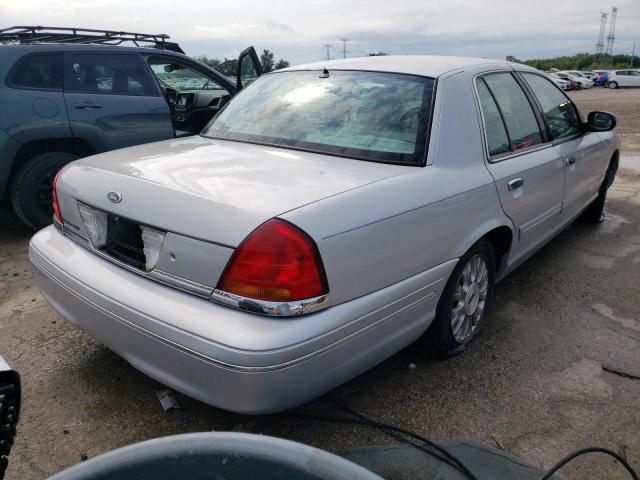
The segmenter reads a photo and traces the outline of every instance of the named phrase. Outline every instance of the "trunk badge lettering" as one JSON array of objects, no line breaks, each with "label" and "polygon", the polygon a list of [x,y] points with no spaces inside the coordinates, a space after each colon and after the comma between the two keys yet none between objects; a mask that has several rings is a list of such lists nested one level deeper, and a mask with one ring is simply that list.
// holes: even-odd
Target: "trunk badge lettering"
[{"label": "trunk badge lettering", "polygon": [[114,203],[118,203],[121,202],[122,198],[122,196],[120,193],[113,191],[109,191],[106,196],[109,200]]}]

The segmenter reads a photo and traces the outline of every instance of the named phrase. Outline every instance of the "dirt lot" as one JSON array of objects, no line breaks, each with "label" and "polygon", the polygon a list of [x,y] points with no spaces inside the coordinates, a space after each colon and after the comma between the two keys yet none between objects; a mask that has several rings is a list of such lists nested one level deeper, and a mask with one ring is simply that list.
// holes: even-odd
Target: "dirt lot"
[{"label": "dirt lot", "polygon": [[[568,452],[590,445],[606,446],[622,453],[640,470],[640,381],[604,371],[603,364],[640,375],[640,313],[638,287],[640,283],[640,172],[627,170],[618,175],[609,201],[606,221],[595,228],[574,224],[496,288],[496,300],[485,335],[465,355],[443,362],[424,361],[412,347],[328,394],[373,417],[412,430],[438,441],[465,437],[504,449],[532,463],[548,467]],[[7,476],[11,480],[41,479],[85,458],[144,439],[185,432],[209,430],[235,430],[276,435],[335,451],[359,445],[393,443],[389,438],[361,427],[307,423],[281,417],[247,417],[224,412],[178,394],[182,409],[164,413],[155,395],[158,384],[130,367],[126,362],[67,324],[51,310],[38,293],[26,256],[30,232],[20,227],[6,213],[0,219],[0,351],[23,374],[24,408]],[[599,109],[616,112],[627,151],[640,156],[640,90],[597,90],[571,94],[584,110]],[[579,461],[570,469],[572,478],[628,478],[611,462],[598,456]],[[333,411],[324,397],[300,408],[307,413],[325,413]]]}]

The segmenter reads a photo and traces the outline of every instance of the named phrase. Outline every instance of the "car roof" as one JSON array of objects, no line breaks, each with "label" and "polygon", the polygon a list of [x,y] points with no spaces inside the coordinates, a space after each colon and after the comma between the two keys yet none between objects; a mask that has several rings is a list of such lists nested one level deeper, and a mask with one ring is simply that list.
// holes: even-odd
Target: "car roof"
[{"label": "car roof", "polygon": [[123,53],[124,52],[131,52],[151,54],[156,53],[183,57],[185,55],[169,50],[150,47],[143,47],[110,45],[88,44],[64,43],[52,43],[41,42],[29,44],[4,44],[5,47],[9,48],[13,51],[20,51],[26,53],[45,51],[49,52],[82,51]]},{"label": "car roof", "polygon": [[[320,70],[324,68],[338,70],[357,70],[401,73],[431,77],[437,77],[454,70],[464,69],[466,67],[486,65],[490,67],[497,67],[512,68],[515,64],[502,60],[467,57],[429,55],[398,55],[396,56],[375,56],[323,61],[294,66],[279,71]],[[525,69],[530,68],[522,65]]]}]

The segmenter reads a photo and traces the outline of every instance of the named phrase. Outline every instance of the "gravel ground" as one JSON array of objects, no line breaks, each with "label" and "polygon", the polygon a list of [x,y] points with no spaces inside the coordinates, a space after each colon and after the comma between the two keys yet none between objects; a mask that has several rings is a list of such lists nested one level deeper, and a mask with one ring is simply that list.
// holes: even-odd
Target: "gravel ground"
[{"label": "gravel ground", "polygon": [[[496,297],[484,336],[464,355],[442,362],[426,361],[411,347],[325,396],[300,408],[305,413],[335,413],[326,398],[333,397],[374,418],[412,429],[439,442],[457,438],[473,439],[510,452],[531,463],[548,467],[566,453],[590,445],[601,445],[622,452],[640,470],[640,381],[604,371],[603,364],[640,375],[640,310],[638,306],[640,275],[640,173],[629,170],[619,173],[608,204],[606,221],[595,228],[577,224],[570,227],[496,288]],[[17,438],[7,474],[9,480],[41,479],[81,460],[141,440],[179,433],[209,430],[233,430],[276,435],[334,451],[362,445],[393,443],[388,437],[362,427],[304,422],[284,416],[249,417],[228,413],[178,394],[182,409],[163,413],[154,391],[160,386],[81,332],[62,321],[40,297],[28,264],[27,247],[31,232],[23,228],[5,210],[0,217],[0,351],[22,373],[24,404]],[[640,155],[640,90],[599,90],[571,93],[583,110],[600,109],[616,113],[627,151]],[[570,470],[570,478],[626,478],[620,469],[602,456],[579,460]]]}]

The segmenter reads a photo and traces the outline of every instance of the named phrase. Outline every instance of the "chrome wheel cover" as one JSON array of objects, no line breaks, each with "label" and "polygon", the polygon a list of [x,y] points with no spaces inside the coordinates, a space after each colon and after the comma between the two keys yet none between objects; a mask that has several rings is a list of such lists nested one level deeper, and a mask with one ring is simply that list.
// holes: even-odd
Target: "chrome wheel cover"
[{"label": "chrome wheel cover", "polygon": [[489,271],[486,259],[481,255],[476,255],[468,260],[455,284],[451,305],[451,330],[454,340],[458,343],[462,344],[470,340],[476,334],[484,315],[489,287]]}]

